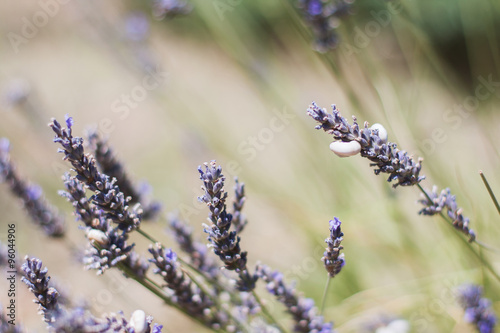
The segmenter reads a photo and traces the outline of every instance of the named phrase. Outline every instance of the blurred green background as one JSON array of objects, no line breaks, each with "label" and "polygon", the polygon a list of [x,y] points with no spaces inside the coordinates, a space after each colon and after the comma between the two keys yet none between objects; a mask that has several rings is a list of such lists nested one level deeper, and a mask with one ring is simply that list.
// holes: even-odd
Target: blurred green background
[{"label": "blurred green background", "polygon": [[[494,190],[499,194],[500,84],[500,2],[492,0],[387,1],[359,0],[352,5],[352,14],[339,22],[340,46],[326,55],[313,52],[310,32],[290,2],[274,0],[233,1],[225,0],[192,0],[194,8],[190,15],[161,20],[152,16],[152,2],[51,1],[5,1],[0,4],[0,61],[0,91],[2,95],[0,137],[10,138],[13,158],[20,174],[42,186],[49,200],[65,212],[69,228],[68,240],[52,240],[33,227],[5,184],[0,186],[1,240],[5,240],[7,223],[16,223],[19,257],[30,254],[42,259],[54,281],[75,298],[89,301],[95,314],[123,310],[127,316],[139,307],[165,326],[164,333],[201,331],[197,325],[165,306],[138,285],[112,270],[99,277],[78,264],[68,245],[82,246],[86,241],[73,219],[70,205],[56,194],[63,187],[60,177],[69,167],[61,159],[47,124],[52,116],[61,121],[68,112],[75,120],[74,134],[81,136],[87,126],[96,126],[106,136],[134,179],[152,184],[152,196],[164,204],[164,215],[143,227],[175,248],[172,238],[165,231],[168,212],[177,211],[190,222],[200,240],[205,240],[201,225],[206,220],[207,210],[195,200],[201,193],[197,165],[214,159],[224,167],[231,198],[235,175],[246,184],[248,225],[242,236],[242,248],[248,251],[251,266],[260,261],[286,273],[288,278],[296,280],[298,289],[319,304],[327,276],[320,260],[328,232],[328,221],[337,215],[343,223],[346,266],[330,287],[325,315],[342,332],[358,332],[379,317],[402,318],[409,321],[412,332],[472,332],[451,292],[464,281],[482,284],[498,310],[500,286],[458,238],[457,232],[438,218],[419,216],[418,188],[392,188],[383,175],[375,177],[368,161],[358,156],[341,160],[328,150],[331,137],[314,129],[315,123],[305,112],[312,100],[328,109],[335,103],[345,118],[383,124],[398,147],[424,159],[425,187],[451,188],[480,241],[500,248],[498,215],[477,172],[483,170]],[[24,285],[18,282],[18,320],[31,332],[43,332],[44,325]],[[485,250],[482,254],[499,270],[499,255]],[[137,251],[146,253],[147,243],[137,237]],[[278,304],[273,309],[286,323],[289,319]],[[40,10],[53,13],[44,24]],[[26,22],[39,23],[30,32]],[[157,78],[158,84],[152,89],[151,77]],[[7,296],[2,292],[0,302],[7,303]]]}]

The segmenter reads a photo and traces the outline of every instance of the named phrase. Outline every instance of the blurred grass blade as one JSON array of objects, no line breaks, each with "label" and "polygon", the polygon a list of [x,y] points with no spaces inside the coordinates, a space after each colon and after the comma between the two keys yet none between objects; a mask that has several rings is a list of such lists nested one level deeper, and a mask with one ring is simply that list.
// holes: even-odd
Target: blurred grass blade
[{"label": "blurred grass blade", "polygon": [[500,214],[500,206],[489,184],[483,172],[481,171],[479,171],[479,173],[482,179],[485,186],[486,187],[491,198],[494,203],[498,213]]}]

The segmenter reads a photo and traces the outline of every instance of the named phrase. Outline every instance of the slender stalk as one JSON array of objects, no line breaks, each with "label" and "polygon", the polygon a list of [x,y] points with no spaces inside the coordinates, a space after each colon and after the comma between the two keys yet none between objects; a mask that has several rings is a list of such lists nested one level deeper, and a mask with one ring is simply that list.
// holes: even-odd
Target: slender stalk
[{"label": "slender stalk", "polygon": [[326,299],[326,296],[329,288],[330,282],[333,279],[328,275],[327,275],[328,277],[326,282],[324,291],[321,303],[320,311],[320,315],[323,315]]},{"label": "slender stalk", "polygon": [[494,203],[498,213],[500,214],[500,206],[489,184],[483,172],[481,171],[479,171],[479,173],[486,188],[491,198]]},{"label": "slender stalk", "polygon": [[256,292],[255,289],[251,291],[256,301],[260,306],[263,314],[273,323],[279,328],[281,332],[288,333],[288,330],[287,330],[282,326],[280,324],[272,315],[269,311]]}]

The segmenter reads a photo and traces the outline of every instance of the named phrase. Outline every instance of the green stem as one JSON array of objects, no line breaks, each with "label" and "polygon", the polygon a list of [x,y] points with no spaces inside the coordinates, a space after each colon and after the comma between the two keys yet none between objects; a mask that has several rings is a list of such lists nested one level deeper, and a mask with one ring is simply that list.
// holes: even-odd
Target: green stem
[{"label": "green stem", "polygon": [[263,314],[273,323],[279,328],[281,332],[287,333],[289,331],[280,325],[278,321],[274,318],[267,308],[261,300],[255,290],[252,290],[252,293],[256,301],[259,305],[261,308]]},{"label": "green stem", "polygon": [[320,310],[320,315],[323,315],[326,299],[327,293],[330,283],[330,282],[332,279],[329,275],[328,276],[325,287],[322,299]]},{"label": "green stem", "polygon": [[485,186],[486,186],[488,192],[491,198],[494,203],[498,213],[500,214],[500,206],[489,184],[485,176],[482,171],[479,171],[479,173]]}]

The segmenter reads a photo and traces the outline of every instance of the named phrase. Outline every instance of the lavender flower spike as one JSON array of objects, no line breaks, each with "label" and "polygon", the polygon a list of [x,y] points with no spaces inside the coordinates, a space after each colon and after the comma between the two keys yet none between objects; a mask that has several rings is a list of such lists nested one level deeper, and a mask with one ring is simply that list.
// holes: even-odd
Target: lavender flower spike
[{"label": "lavender flower spike", "polygon": [[237,234],[241,233],[248,222],[242,212],[243,207],[246,200],[244,187],[244,183],[239,182],[238,178],[235,178],[235,184],[234,188],[235,192],[235,198],[233,202],[233,214],[232,212],[233,219],[232,223]]},{"label": "lavender flower spike", "polygon": [[475,240],[476,236],[473,230],[469,228],[469,218],[463,216],[462,212],[462,208],[458,208],[456,201],[456,197],[452,195],[449,188],[443,189],[438,196],[436,185],[431,191],[425,191],[431,200],[430,202],[426,195],[422,195],[422,199],[418,202],[425,206],[425,207],[419,211],[419,214],[428,215],[432,216],[440,213],[444,210],[446,210],[447,214],[453,221],[452,223],[455,228],[469,237],[469,242],[473,242]]},{"label": "lavender flower spike", "polygon": [[212,312],[213,303],[209,297],[202,291],[193,285],[189,277],[181,270],[177,261],[177,254],[170,249],[164,250],[160,243],[149,246],[149,251],[154,257],[149,260],[157,266],[153,273],[161,275],[167,287],[173,291],[172,302],[177,304],[192,316],[199,319],[212,328],[219,329],[226,326],[227,322],[219,317],[216,312]]},{"label": "lavender flower spike", "polygon": [[200,174],[200,178],[203,182],[204,195],[198,198],[201,201],[205,202],[210,210],[208,219],[212,224],[209,226],[204,224],[204,231],[209,234],[208,238],[214,250],[214,252],[224,263],[227,270],[235,270],[239,275],[238,288],[242,291],[251,291],[254,287],[258,276],[252,276],[248,273],[247,266],[247,252],[242,252],[239,244],[240,238],[235,231],[231,231],[232,215],[226,211],[226,206],[227,192],[224,191],[224,184],[225,178],[222,173],[222,168],[216,165],[215,160],[205,164],[205,171],[199,166],[198,170]]},{"label": "lavender flower spike", "polygon": [[106,141],[101,138],[95,129],[93,130],[88,130],[87,137],[87,144],[93,153],[96,161],[98,164],[102,172],[112,178],[117,178],[116,184],[120,189],[124,193],[125,197],[131,197],[131,204],[140,203],[143,208],[142,218],[143,220],[153,218],[159,213],[161,206],[158,202],[147,203],[144,197],[144,193],[134,186],[123,166],[123,165],[115,156],[112,149]]},{"label": "lavender flower spike", "polygon": [[23,274],[22,281],[27,285],[29,289],[36,297],[34,301],[39,307],[40,312],[44,317],[44,321],[50,323],[56,320],[56,317],[60,315],[60,309],[58,302],[59,293],[53,287],[49,287],[50,276],[47,276],[48,268],[42,268],[42,261],[36,258],[31,258],[25,257],[25,262],[22,266]]},{"label": "lavender flower spike", "polygon": [[334,332],[332,323],[324,323],[323,317],[315,314],[316,311],[314,301],[297,295],[297,293],[293,287],[285,284],[283,274],[277,271],[271,272],[268,266],[258,266],[258,275],[267,283],[266,288],[272,294],[282,303],[286,306],[287,310],[292,316],[295,323],[294,328],[294,332],[311,333],[309,332],[325,333]]},{"label": "lavender flower spike", "polygon": [[6,182],[10,188],[11,192],[20,199],[33,222],[41,227],[47,235],[54,237],[58,237],[63,235],[65,231],[65,226],[63,218],[59,214],[56,208],[50,205],[45,200],[41,188],[37,185],[33,184],[29,185],[17,174],[14,166],[10,160],[10,142],[5,138],[0,138],[0,181]]},{"label": "lavender flower spike", "polygon": [[87,198],[83,184],[74,177],[65,173],[64,182],[67,191],[58,192],[69,201],[75,208],[75,212],[77,219],[82,221],[85,225],[86,234],[89,241],[89,245],[85,252],[83,260],[86,269],[96,269],[98,274],[103,274],[105,270],[115,266],[119,263],[125,264],[138,277],[144,277],[149,266],[148,262],[133,250],[134,244],[130,245],[127,244],[128,235],[125,231],[121,231],[114,227],[110,221],[105,218],[101,210],[96,208]]},{"label": "lavender flower spike", "polygon": [[465,311],[464,320],[474,325],[479,333],[494,333],[497,319],[491,307],[491,302],[485,298],[481,298],[482,294],[482,290],[481,287],[474,285],[463,285],[459,290],[459,302]]},{"label": "lavender flower spike", "polygon": [[389,174],[388,181],[398,181],[392,187],[403,186],[409,186],[417,184],[426,177],[419,175],[421,168],[422,159],[415,160],[404,151],[399,150],[395,143],[387,142],[379,136],[379,128],[369,128],[367,121],[361,129],[353,116],[353,125],[350,125],[346,119],[340,114],[335,105],[332,106],[333,110],[332,114],[328,114],[325,109],[318,107],[313,101],[306,113],[319,123],[315,129],[322,129],[329,134],[333,135],[335,140],[346,143],[353,142],[357,142],[361,147],[360,152],[362,157],[368,158],[371,162],[370,166],[378,167],[374,171],[376,175],[383,173]]},{"label": "lavender flower spike", "polygon": [[341,244],[344,235],[341,230],[341,221],[335,216],[334,219],[329,221],[330,227],[330,237],[325,240],[328,245],[324,254],[322,260],[329,275],[332,278],[339,274],[343,266],[345,265],[344,254],[339,254],[343,247]]},{"label": "lavender flower spike", "polygon": [[91,155],[85,154],[82,137],[72,137],[72,131],[73,119],[67,116],[66,121],[67,129],[63,128],[54,118],[49,125],[56,134],[54,142],[59,143],[63,148],[58,150],[65,155],[64,159],[70,162],[76,174],[76,178],[95,194],[90,198],[96,206],[105,212],[105,217],[118,224],[119,229],[129,232],[138,228],[141,222],[142,209],[138,203],[131,210],[129,207],[130,197],[126,197],[116,184],[116,179],[112,179],[108,176],[99,172],[96,166],[95,160]]}]

